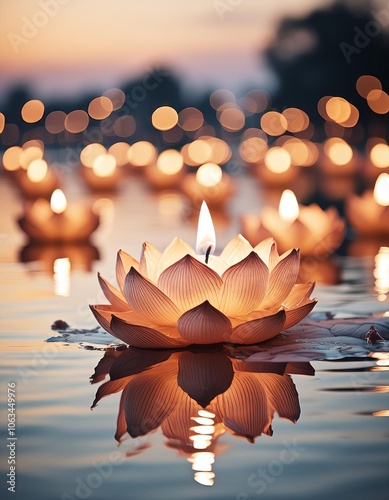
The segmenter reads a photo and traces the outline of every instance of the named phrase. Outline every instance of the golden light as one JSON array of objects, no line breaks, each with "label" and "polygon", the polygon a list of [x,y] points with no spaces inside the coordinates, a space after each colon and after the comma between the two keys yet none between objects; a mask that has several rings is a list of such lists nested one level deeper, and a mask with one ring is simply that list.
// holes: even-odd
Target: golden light
[{"label": "golden light", "polygon": [[191,165],[199,165],[208,161],[211,159],[213,153],[211,144],[207,141],[202,139],[198,139],[189,144],[187,151],[191,161]]},{"label": "golden light", "polygon": [[81,110],[74,110],[67,115],[65,119],[65,129],[69,132],[75,134],[83,132],[88,126],[89,122],[89,116],[85,111]]},{"label": "golden light", "polygon": [[210,418],[214,419],[216,415],[213,413],[206,410],[198,410],[198,415],[202,417]]},{"label": "golden light", "polygon": [[156,149],[153,144],[147,141],[138,141],[132,145],[128,151],[128,160],[131,165],[135,167],[141,167],[147,165],[151,163],[155,160],[157,153]]},{"label": "golden light", "polygon": [[267,142],[263,139],[259,137],[250,137],[241,142],[239,148],[239,152],[241,159],[247,163],[254,163],[258,162],[263,159],[268,149]]},{"label": "golden light", "polygon": [[370,157],[371,161],[375,167],[380,168],[385,168],[389,167],[389,146],[384,143],[378,143],[371,149],[370,153]]},{"label": "golden light", "polygon": [[205,435],[213,434],[215,431],[215,426],[211,425],[206,425],[200,424],[202,425],[195,426],[190,429],[191,430],[198,434]]},{"label": "golden light", "polygon": [[173,175],[179,172],[183,167],[183,157],[181,153],[177,151],[172,149],[168,149],[160,153],[157,160],[157,167],[163,174],[168,175]]},{"label": "golden light", "polygon": [[389,111],[389,95],[385,92],[381,90],[376,89],[369,92],[367,96],[367,102],[369,106],[375,113],[380,114],[387,114]]},{"label": "golden light", "polygon": [[111,154],[105,153],[107,154],[102,154],[96,157],[93,163],[92,169],[95,175],[99,177],[108,177],[112,175],[116,169],[116,161],[115,157]]},{"label": "golden light", "polygon": [[2,158],[2,161],[4,169],[8,171],[15,171],[19,169],[20,167],[20,157],[23,152],[22,148],[18,146],[12,146],[5,151]]},{"label": "golden light", "polygon": [[288,151],[291,157],[292,165],[307,166],[310,154],[309,149],[305,142],[300,139],[296,138],[291,138],[285,140],[282,145],[284,149]]},{"label": "golden light", "polygon": [[82,164],[86,167],[92,168],[94,163],[95,159],[100,155],[106,154],[107,152],[106,148],[102,144],[96,143],[91,143],[83,148],[80,154],[80,160]]},{"label": "golden light", "polygon": [[318,101],[317,105],[317,109],[321,117],[325,120],[330,120],[330,118],[327,113],[326,109],[326,105],[328,101],[333,97],[331,96],[324,96]]},{"label": "golden light", "polygon": [[198,109],[194,107],[187,107],[181,111],[178,115],[178,123],[181,128],[187,132],[191,132],[197,130],[203,125],[204,121],[203,113]]},{"label": "golden light", "polygon": [[267,95],[263,90],[257,89],[251,89],[245,96],[243,100],[243,106],[250,114],[259,113],[263,112],[267,107],[269,103],[269,99]]},{"label": "golden light", "polygon": [[273,111],[265,113],[261,118],[260,123],[262,130],[269,135],[274,136],[278,136],[283,134],[287,130],[288,124],[287,119],[280,113]]},{"label": "golden light", "polygon": [[222,178],[222,170],[220,166],[214,163],[209,163],[204,164],[200,166],[196,173],[196,179],[199,184],[205,187],[211,187],[215,186],[221,182]]},{"label": "golden light", "polygon": [[60,214],[64,212],[67,206],[67,201],[65,196],[62,190],[61,189],[57,189],[52,193],[50,201],[50,206],[52,211],[57,214]]},{"label": "golden light", "polygon": [[0,112],[0,135],[3,131],[5,126],[5,116],[4,114]]},{"label": "golden light", "polygon": [[178,115],[175,109],[169,106],[163,106],[156,109],[153,113],[151,118],[153,126],[158,130],[163,131],[169,130],[173,128],[178,122]]},{"label": "golden light", "polygon": [[384,207],[389,206],[389,174],[385,173],[381,173],[378,177],[375,184],[373,194],[374,199],[376,203]]},{"label": "golden light", "polygon": [[208,472],[202,471],[200,472],[196,472],[194,476],[194,480],[200,484],[206,486],[213,486],[214,482],[215,474],[214,472]]},{"label": "golden light", "polygon": [[41,159],[35,159],[28,165],[27,170],[27,176],[30,181],[33,182],[37,183],[42,181],[45,177],[47,173],[48,169],[47,163],[45,160]]},{"label": "golden light", "polygon": [[43,103],[39,99],[34,99],[25,103],[21,111],[21,115],[23,119],[26,123],[34,123],[40,120],[43,116],[45,108]]},{"label": "golden light", "polygon": [[232,103],[230,104],[236,103],[236,98],[233,92],[227,89],[217,89],[211,94],[209,99],[210,103],[213,108],[213,109],[218,110],[222,105],[228,103]]},{"label": "golden light", "polygon": [[350,104],[350,115],[346,120],[339,122],[339,125],[346,128],[351,128],[355,126],[358,122],[359,118],[359,110],[352,104]]},{"label": "golden light", "polygon": [[134,117],[131,115],[128,115],[120,117],[115,121],[114,126],[114,133],[119,137],[129,137],[135,133],[136,129],[136,123]]},{"label": "golden light", "polygon": [[128,162],[128,152],[130,148],[129,144],[125,142],[118,142],[110,146],[107,153],[115,157],[117,167],[118,166],[123,166],[127,164]]},{"label": "golden light", "polygon": [[371,75],[363,75],[358,78],[356,83],[356,87],[357,91],[362,97],[366,99],[370,91],[375,90],[382,90],[382,85],[379,79]]},{"label": "golden light", "polygon": [[108,117],[112,113],[113,109],[113,103],[109,98],[105,96],[101,96],[94,99],[89,103],[88,109],[88,113],[90,117],[96,120],[102,120]]},{"label": "golden light", "polygon": [[194,452],[189,459],[188,457],[188,462],[192,463],[192,470],[197,471],[212,471],[212,465],[215,461],[215,457],[214,453],[210,452]]},{"label": "golden light", "polygon": [[378,254],[375,257],[375,268],[373,273],[375,280],[375,284],[374,289],[377,293],[377,299],[382,302],[386,300],[389,293],[389,247],[380,247]]},{"label": "golden light", "polygon": [[191,417],[192,420],[201,425],[212,425],[214,424],[214,420],[210,418],[202,417]]},{"label": "golden light", "polygon": [[292,190],[287,189],[283,191],[280,199],[279,208],[279,214],[281,219],[287,222],[293,223],[298,217],[299,215],[299,208],[297,200],[295,195]]},{"label": "golden light", "polygon": [[64,297],[68,297],[70,294],[70,272],[71,266],[69,258],[59,258],[54,261],[53,269],[54,273],[54,279],[55,295]]},{"label": "golden light", "polygon": [[353,151],[351,147],[347,142],[342,139],[338,138],[331,138],[326,141],[324,146],[324,150],[327,155],[334,164],[340,166],[345,165],[351,161],[353,157]]},{"label": "golden light", "polygon": [[117,88],[111,88],[103,93],[103,96],[107,97],[111,100],[113,108],[113,110],[117,110],[121,108],[123,106],[126,97],[124,92],[121,89]]},{"label": "golden light", "polygon": [[31,162],[35,160],[40,160],[43,158],[44,152],[40,147],[36,146],[29,146],[31,147],[24,148],[24,147],[19,159],[20,165],[23,169],[27,169]]},{"label": "golden light", "polygon": [[[213,254],[216,246],[216,236],[214,227],[211,215],[207,205],[203,200],[201,207],[199,215],[197,235],[196,244],[196,254],[204,254],[206,257],[206,263],[208,260],[208,255]],[[202,416],[210,416],[208,415],[199,415]]]},{"label": "golden light", "polygon": [[330,119],[339,124],[339,123],[344,122],[350,118],[351,112],[351,106],[349,102],[345,99],[340,97],[332,97],[326,102],[325,106],[326,112]]},{"label": "golden light", "polygon": [[244,127],[245,123],[245,116],[243,112],[239,107],[235,106],[236,107],[227,107],[221,111],[219,118],[220,123],[225,130],[232,132],[236,132],[240,130]]},{"label": "golden light", "polygon": [[206,142],[211,146],[212,152],[211,157],[209,161],[219,164],[223,164],[227,162],[231,159],[232,153],[231,149],[227,142],[219,138],[213,137],[207,137]]},{"label": "golden light", "polygon": [[62,111],[54,111],[50,113],[46,116],[45,122],[45,126],[47,131],[52,134],[57,134],[63,132],[65,129],[65,125],[66,113]]},{"label": "golden light", "polygon": [[298,108],[286,108],[281,114],[286,118],[287,122],[287,131],[294,133],[300,132],[306,130],[309,125],[310,121],[308,116],[305,112]]},{"label": "golden light", "polygon": [[264,158],[264,162],[266,166],[271,172],[275,173],[280,174],[287,171],[291,166],[291,157],[289,152],[285,148],[275,146],[269,149],[266,153]]}]

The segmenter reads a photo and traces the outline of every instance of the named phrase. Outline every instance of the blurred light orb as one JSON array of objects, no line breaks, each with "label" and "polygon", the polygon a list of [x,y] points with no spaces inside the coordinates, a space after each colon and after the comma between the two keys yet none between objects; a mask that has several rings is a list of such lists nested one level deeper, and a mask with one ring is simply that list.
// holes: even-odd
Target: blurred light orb
[{"label": "blurred light orb", "polygon": [[65,119],[65,129],[69,132],[75,134],[83,132],[88,127],[89,121],[89,116],[85,111],[81,110],[74,110],[67,115]]},{"label": "blurred light orb", "polygon": [[121,89],[117,88],[111,88],[103,93],[103,97],[104,96],[111,100],[113,111],[117,110],[121,108],[125,102],[126,97],[124,92]]},{"label": "blurred light orb", "polygon": [[169,106],[163,106],[158,108],[153,112],[151,120],[152,120],[152,124],[157,130],[164,131],[172,129],[178,122],[178,115],[177,111],[173,108]]},{"label": "blurred light orb", "polygon": [[95,159],[100,155],[106,154],[107,152],[106,148],[102,144],[96,143],[91,143],[84,147],[80,154],[80,158],[81,164],[92,169]]},{"label": "blurred light orb", "polygon": [[244,127],[245,123],[245,116],[242,110],[238,107],[227,107],[221,111],[219,118],[220,123],[224,129],[230,132],[235,132],[239,131]]},{"label": "blurred light orb", "polygon": [[22,148],[18,146],[13,146],[7,149],[6,149],[3,155],[2,160],[3,166],[5,170],[10,171],[15,171],[19,169],[21,165],[20,164],[20,157],[23,152]]},{"label": "blurred light orb", "polygon": [[182,154],[178,151],[173,149],[169,149],[160,153],[157,160],[157,167],[163,174],[168,175],[173,175],[179,172],[183,167],[183,158]]},{"label": "blurred light orb", "polygon": [[345,165],[351,161],[353,157],[353,151],[351,147],[347,142],[342,139],[338,138],[331,138],[326,141],[324,148],[327,155],[334,164],[340,166]]},{"label": "blurred light orb", "polygon": [[181,128],[187,132],[192,132],[197,130],[203,125],[204,121],[203,113],[198,109],[194,107],[187,107],[182,110],[178,115],[178,124]]},{"label": "blurred light orb", "polygon": [[326,102],[325,106],[326,112],[330,119],[335,122],[339,124],[349,119],[351,114],[351,106],[349,102],[345,99],[340,97],[332,97]]},{"label": "blurred light orb", "polygon": [[389,206],[389,174],[385,173],[381,173],[378,177],[375,184],[373,194],[375,202],[378,204],[385,207]]},{"label": "blurred light orb", "polygon": [[130,148],[129,144],[125,142],[118,142],[110,146],[107,153],[115,157],[117,167],[118,166],[123,166],[127,164],[128,162],[128,152]]},{"label": "blurred light orb", "polygon": [[261,117],[260,121],[260,125],[264,132],[269,135],[274,136],[279,136],[283,134],[287,130],[288,124],[287,119],[280,113],[273,111],[271,111],[266,113]]},{"label": "blurred light orb", "polygon": [[20,155],[19,161],[20,165],[23,169],[27,169],[31,162],[35,161],[33,160],[38,160],[43,158],[44,152],[40,147],[36,146],[31,146],[26,148],[25,149],[23,145],[23,150]]},{"label": "blurred light orb", "polygon": [[47,131],[52,134],[57,134],[63,132],[65,129],[65,125],[66,113],[62,111],[54,111],[50,113],[46,116],[45,122],[45,126]]},{"label": "blurred light orb", "polygon": [[132,145],[128,151],[128,160],[131,165],[135,167],[141,167],[149,164],[153,162],[157,155],[157,151],[153,144],[147,141],[138,141]]},{"label": "blurred light orb", "polygon": [[378,143],[371,149],[370,153],[370,157],[372,164],[378,168],[385,168],[389,167],[389,146],[384,143]]},{"label": "blurred light orb", "polygon": [[42,159],[35,159],[28,165],[27,172],[27,176],[30,181],[36,183],[40,182],[44,179],[46,175],[48,170],[48,166],[46,161]]},{"label": "blurred light orb", "polygon": [[5,116],[4,114],[0,112],[0,135],[3,131],[5,126]]},{"label": "blurred light orb", "polygon": [[108,177],[112,175],[116,169],[116,161],[115,157],[111,154],[105,153],[107,154],[101,154],[96,157],[93,163],[93,167],[92,168],[95,175],[99,177]]},{"label": "blurred light orb", "polygon": [[276,146],[271,148],[267,151],[265,155],[264,160],[265,165],[271,172],[279,174],[286,172],[291,166],[291,158],[290,154],[287,150],[282,147]]},{"label": "blurred light orb", "polygon": [[236,103],[236,98],[233,92],[227,89],[218,89],[211,93],[209,100],[211,105],[213,109],[217,110],[223,105],[228,103],[232,104]]},{"label": "blurred light orb", "polygon": [[21,110],[21,115],[23,120],[27,123],[34,123],[40,120],[43,116],[45,108],[43,102],[37,99],[34,99],[29,101],[24,104]]},{"label": "blurred light orb", "polygon": [[367,102],[369,106],[375,113],[380,114],[387,114],[389,111],[389,95],[384,91],[377,89],[373,89],[375,90],[371,90],[367,96]]},{"label": "blurred light orb", "polygon": [[298,108],[286,108],[281,114],[286,118],[287,124],[287,130],[292,133],[302,132],[300,131],[306,130],[309,125],[310,121],[308,116],[305,112]]},{"label": "blurred light orb", "polygon": [[135,118],[131,115],[128,115],[117,118],[114,124],[114,133],[119,137],[129,137],[135,133],[136,129],[136,125]]},{"label": "blurred light orb", "polygon": [[50,202],[50,206],[52,211],[57,214],[60,214],[64,212],[67,206],[67,201],[65,196],[62,190],[60,189],[55,189],[51,196]]},{"label": "blurred light orb", "polygon": [[205,187],[213,187],[220,183],[222,179],[222,174],[223,176],[222,170],[220,166],[214,163],[209,162],[200,166],[196,173],[196,181],[201,185]]},{"label": "blurred light orb", "polygon": [[90,117],[96,120],[102,120],[108,117],[112,113],[113,109],[113,103],[108,97],[104,96],[100,96],[92,100],[89,104],[88,109],[88,113]]},{"label": "blurred light orb", "polygon": [[187,152],[193,165],[200,165],[207,162],[211,159],[213,153],[211,144],[207,141],[203,139],[198,139],[189,144]]},{"label": "blurred light orb", "polygon": [[239,152],[241,159],[247,163],[252,164],[261,161],[264,157],[268,149],[267,142],[263,139],[259,137],[249,137],[242,142],[239,147]]},{"label": "blurred light orb", "polygon": [[371,75],[362,75],[357,79],[356,86],[357,91],[362,97],[366,99],[370,91],[375,90],[382,90],[382,85],[379,79]]}]

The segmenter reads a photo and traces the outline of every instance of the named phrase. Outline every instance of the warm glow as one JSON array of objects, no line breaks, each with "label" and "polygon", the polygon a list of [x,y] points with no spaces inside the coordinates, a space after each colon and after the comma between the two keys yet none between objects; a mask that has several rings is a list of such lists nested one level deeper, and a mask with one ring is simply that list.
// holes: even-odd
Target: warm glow
[{"label": "warm glow", "polygon": [[103,154],[96,157],[93,163],[92,169],[95,175],[99,177],[107,177],[112,176],[116,169],[116,160],[114,156],[110,154]]},{"label": "warm glow", "polygon": [[371,149],[370,153],[370,157],[372,164],[378,168],[387,168],[389,165],[389,146],[384,143],[378,143]]},{"label": "warm glow", "polygon": [[183,158],[181,153],[172,149],[161,152],[157,160],[157,167],[163,174],[168,175],[173,175],[179,172],[183,167]]},{"label": "warm glow", "polygon": [[196,179],[199,184],[205,187],[211,187],[215,186],[221,182],[222,178],[222,170],[220,166],[214,163],[206,163],[199,167],[196,173]]},{"label": "warm glow", "polygon": [[214,424],[214,420],[210,418],[202,417],[191,417],[192,420],[201,425],[212,425]]},{"label": "warm glow", "polygon": [[138,141],[132,145],[128,151],[128,160],[131,165],[135,167],[141,167],[149,164],[153,162],[155,158],[157,153],[156,149],[153,144],[147,141]]},{"label": "warm glow", "polygon": [[199,139],[192,142],[188,145],[187,151],[190,161],[192,165],[200,165],[205,162],[209,161],[212,156],[212,148],[211,144],[207,141],[202,139]]},{"label": "warm glow", "polygon": [[65,129],[65,125],[66,113],[62,111],[53,111],[47,115],[45,122],[45,126],[47,131],[52,134],[57,134],[63,132]]},{"label": "warm glow", "polygon": [[367,102],[369,106],[375,113],[380,114],[387,114],[389,111],[389,96],[386,92],[377,89],[370,92],[367,97]]},{"label": "warm glow", "polygon": [[215,474],[214,472],[210,472],[203,471],[199,472],[196,472],[194,476],[194,480],[200,484],[204,485],[205,486],[213,486],[214,482]]},{"label": "warm glow", "polygon": [[9,148],[4,152],[2,159],[3,166],[5,170],[12,171],[18,170],[20,166],[20,157],[23,152],[22,148],[18,146],[13,146]]},{"label": "warm glow", "polygon": [[371,90],[376,90],[376,89],[380,90],[382,89],[382,85],[379,79],[371,75],[363,75],[358,78],[358,79],[356,83],[356,88],[358,92],[361,96],[362,97],[366,99],[368,95]]},{"label": "warm glow", "polygon": [[115,121],[114,126],[114,133],[119,137],[129,137],[135,133],[136,129],[136,123],[134,117],[131,115],[127,115],[120,117]]},{"label": "warm glow", "polygon": [[21,110],[21,114],[24,121],[28,123],[34,123],[38,121],[42,118],[45,108],[43,103],[40,100],[34,99],[25,103]]},{"label": "warm glow", "polygon": [[204,122],[204,118],[202,112],[196,108],[192,107],[189,107],[182,110],[178,115],[178,123],[181,128],[187,132],[191,132],[197,130],[202,126]]},{"label": "warm glow", "polygon": [[216,89],[210,96],[209,100],[212,107],[216,110],[218,110],[223,104],[230,103],[236,103],[236,98],[234,94],[231,90],[225,89]]},{"label": "warm glow", "polygon": [[325,109],[326,107],[326,112],[330,119],[339,124],[349,119],[351,115],[351,106],[349,102],[345,99],[340,97],[332,97],[326,102]]},{"label": "warm glow", "polygon": [[353,157],[353,151],[350,145],[342,139],[338,138],[332,138],[327,140],[324,148],[326,153],[332,162],[336,165],[340,166],[345,165],[351,161]]},{"label": "warm glow", "polygon": [[216,415],[214,413],[204,410],[200,410],[199,409],[198,414],[200,417],[211,418],[215,418]]},{"label": "warm glow", "polygon": [[239,152],[242,160],[248,163],[255,163],[263,159],[268,149],[267,142],[263,138],[259,137],[249,137],[240,143]]},{"label": "warm glow", "polygon": [[24,147],[23,145],[23,150],[20,155],[19,161],[20,165],[23,169],[27,169],[31,162],[35,160],[40,160],[43,158],[44,152],[40,147],[36,146]]},{"label": "warm glow", "polygon": [[108,150],[108,154],[112,155],[115,157],[117,166],[123,166],[127,164],[128,162],[128,153],[130,146],[128,143],[124,142],[118,142],[110,146]]},{"label": "warm glow", "polygon": [[114,110],[120,109],[123,105],[125,101],[126,96],[124,92],[120,89],[116,88],[112,88],[104,92],[103,95],[107,97],[111,100],[112,104]]},{"label": "warm glow", "polygon": [[76,134],[83,132],[88,126],[89,122],[89,116],[85,111],[81,110],[73,110],[66,116],[64,124],[67,131],[71,133]]},{"label": "warm glow", "polygon": [[91,143],[84,147],[80,154],[80,160],[82,164],[87,167],[92,168],[95,160],[98,156],[107,153],[106,148],[102,144],[96,143]]},{"label": "warm glow", "polygon": [[231,132],[236,132],[240,130],[244,127],[245,123],[245,116],[243,112],[239,107],[235,106],[231,107],[231,105],[227,105],[221,112],[219,117],[219,121],[223,128]]},{"label": "warm glow", "polygon": [[291,157],[288,151],[281,147],[272,147],[267,151],[265,155],[264,162],[267,168],[274,173],[280,174],[287,171],[291,165]]},{"label": "warm glow", "polygon": [[88,109],[88,113],[90,117],[96,120],[102,120],[106,118],[110,115],[113,110],[113,103],[109,97],[103,96],[93,99],[89,104]]},{"label": "warm glow", "polygon": [[175,109],[169,106],[163,106],[158,108],[153,112],[152,117],[152,124],[157,130],[164,131],[172,129],[178,122],[178,115]]},{"label": "warm glow", "polygon": [[287,119],[280,113],[273,111],[271,111],[264,114],[261,118],[260,123],[261,127],[266,134],[273,136],[279,136],[283,134],[287,130],[288,124]]},{"label": "warm glow", "polygon": [[54,274],[55,295],[64,297],[68,297],[70,294],[70,271],[71,267],[69,258],[59,258],[54,261],[53,270]]},{"label": "warm glow", "polygon": [[279,214],[281,219],[288,222],[294,222],[298,218],[299,212],[299,208],[297,200],[295,195],[292,190],[286,189],[282,193],[279,205]]},{"label": "warm glow", "polygon": [[375,184],[373,196],[376,203],[385,207],[389,205],[389,174],[385,173],[381,173],[378,177]]},{"label": "warm glow", "polygon": [[5,126],[5,118],[4,114],[0,112],[0,135],[3,131]]},{"label": "warm glow", "polygon": [[389,292],[389,247],[381,247],[378,253],[375,257],[375,268],[373,273],[375,280],[375,284],[374,289],[377,293],[377,299],[380,301],[385,301]]},{"label": "warm glow", "polygon": [[28,166],[27,171],[27,176],[29,180],[35,183],[41,182],[45,177],[47,173],[48,169],[47,163],[45,160],[41,159],[36,159],[31,162]]},{"label": "warm glow", "polygon": [[65,196],[62,190],[60,189],[56,189],[52,194],[50,202],[51,209],[54,213],[59,214],[63,213],[65,210],[67,206],[67,201]]},{"label": "warm glow", "polygon": [[286,118],[287,122],[287,130],[293,133],[300,132],[307,129],[309,125],[310,121],[308,116],[305,112],[298,108],[287,108],[281,113]]},{"label": "warm glow", "polygon": [[198,225],[196,245],[196,254],[205,254],[206,256],[213,253],[215,249],[216,243],[216,236],[215,231],[212,220],[207,204],[203,200],[201,207],[199,216]]}]

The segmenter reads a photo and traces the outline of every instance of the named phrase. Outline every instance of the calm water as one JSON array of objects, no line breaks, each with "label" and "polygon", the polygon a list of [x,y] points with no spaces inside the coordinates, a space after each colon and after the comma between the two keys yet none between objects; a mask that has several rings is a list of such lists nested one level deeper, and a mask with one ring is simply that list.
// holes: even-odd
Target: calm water
[{"label": "calm water", "polygon": [[[21,209],[16,192],[3,180],[1,187],[1,298],[1,372],[2,428],[1,451],[1,498],[30,499],[114,499],[121,500],[222,499],[241,500],[261,498],[282,499],[387,499],[389,495],[389,398],[389,356],[383,352],[364,358],[314,361],[298,365],[256,364],[248,375],[231,353],[217,353],[218,364],[233,372],[234,381],[242,381],[234,404],[220,403],[214,413],[214,428],[207,451],[213,455],[193,455],[197,450],[175,446],[171,436],[185,434],[193,423],[190,419],[201,407],[182,399],[182,390],[177,388],[178,367],[192,366],[193,359],[179,360],[180,355],[172,354],[167,360],[140,357],[147,372],[132,375],[140,353],[115,353],[86,349],[76,344],[44,342],[54,335],[49,326],[57,319],[63,319],[76,328],[93,328],[95,323],[87,304],[103,301],[95,278],[98,270],[108,279],[112,279],[117,249],[121,248],[138,257],[142,241],[149,240],[162,249],[176,234],[194,244],[196,222],[189,217],[187,204],[177,195],[153,195],[136,178],[112,201],[105,199],[98,202],[103,211],[103,223],[93,241],[96,248],[66,249],[73,266],[69,276],[60,270],[53,275],[53,260],[65,256],[51,249],[24,248],[25,241],[14,222]],[[389,310],[389,302],[379,302],[374,291],[374,257],[344,258],[334,262],[335,275],[340,273],[341,284],[319,287],[315,294],[319,299],[318,311],[338,311],[355,314]],[[94,410],[90,409],[101,381],[91,385],[89,380],[98,364],[101,377],[111,369],[124,389],[122,401],[138,415],[138,430],[155,427],[159,409],[148,406],[141,394],[148,382],[141,378],[146,374],[150,380],[169,380],[169,389],[161,387],[155,402],[173,400],[177,412],[169,425],[164,423],[165,436],[160,428],[148,435],[125,440],[119,447],[115,438],[121,391],[102,399]],[[252,443],[227,431],[218,412],[224,404],[224,418],[247,423],[251,379],[260,381],[262,402],[269,405],[269,416],[263,418],[264,430],[268,430],[273,410],[294,417],[294,423],[275,414],[272,423],[273,436],[263,434]],[[5,435],[7,382],[16,383],[17,435],[16,494],[8,493],[5,474],[9,471]],[[261,203],[250,182],[243,179],[246,196],[232,202],[230,214],[245,210],[257,211]],[[238,221],[223,214],[215,218],[217,235],[221,247],[238,232]],[[209,394],[225,382],[219,371],[214,380],[207,379]],[[199,481],[206,482],[213,474],[214,486],[206,486],[194,480],[196,456],[198,470],[214,473],[196,475]],[[202,352],[196,356],[209,379],[209,357]],[[132,377],[138,381],[137,390],[127,390]],[[74,199],[81,193],[82,187],[71,185]],[[254,419],[251,426],[258,431],[261,423]],[[190,393],[201,399],[193,386]]]}]

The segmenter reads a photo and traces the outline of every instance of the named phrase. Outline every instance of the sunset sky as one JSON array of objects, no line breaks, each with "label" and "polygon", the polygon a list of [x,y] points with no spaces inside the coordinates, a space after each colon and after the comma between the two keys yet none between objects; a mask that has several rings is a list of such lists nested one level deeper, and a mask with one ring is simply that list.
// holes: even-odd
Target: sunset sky
[{"label": "sunset sky", "polygon": [[156,0],[0,0],[0,52],[2,60],[0,82],[1,95],[18,82],[26,82],[33,86],[37,97],[50,97],[58,94],[69,95],[86,90],[103,91],[161,64],[170,66],[184,81],[188,88],[203,90],[212,87],[226,87],[235,90],[248,84],[271,85],[270,75],[261,64],[259,54],[273,38],[278,22],[286,16],[298,16],[309,12],[318,6],[330,4],[332,0],[198,0],[194,1]]}]

